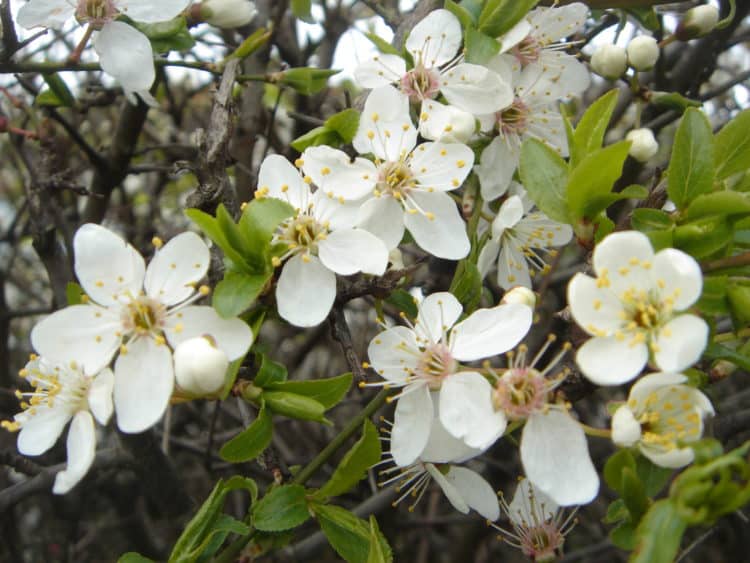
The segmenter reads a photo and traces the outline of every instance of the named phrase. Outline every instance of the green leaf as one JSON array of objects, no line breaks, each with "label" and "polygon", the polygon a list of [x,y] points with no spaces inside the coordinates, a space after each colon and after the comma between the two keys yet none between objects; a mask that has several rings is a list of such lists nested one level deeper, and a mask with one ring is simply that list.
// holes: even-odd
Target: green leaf
[{"label": "green leaf", "polygon": [[510,30],[515,25],[537,4],[538,0],[487,0],[478,19],[478,29],[489,36],[498,37]]},{"label": "green leaf", "polygon": [[294,16],[303,21],[310,24],[316,23],[311,14],[312,0],[291,0],[291,11]]},{"label": "green leaf", "polygon": [[311,516],[308,509],[305,488],[300,485],[283,485],[273,489],[254,505],[252,511],[254,527],[259,530],[269,532],[279,532],[294,528],[302,524]]},{"label": "green leaf", "polygon": [[694,100],[686,97],[676,92],[653,92],[650,101],[653,105],[663,106],[677,111],[681,113],[690,107],[696,107],[698,108],[702,106],[702,102],[698,100]]},{"label": "green leaf", "polygon": [[721,180],[750,168],[750,137],[748,133],[750,129],[750,110],[745,110],[740,113],[720,130],[715,137],[716,150],[715,155],[716,177]]},{"label": "green leaf", "polygon": [[368,469],[379,461],[381,456],[380,438],[377,429],[369,420],[364,420],[362,437],[355,443],[342,459],[332,476],[324,486],[316,493],[316,497],[321,498],[338,496],[350,490],[366,475]]},{"label": "green leaf", "polygon": [[299,67],[282,71],[274,75],[276,83],[287,86],[304,95],[311,95],[319,92],[328,86],[328,78],[340,72],[339,70],[331,69],[320,69],[312,67]]},{"label": "green leaf", "polygon": [[465,48],[466,52],[465,56],[466,62],[480,65],[486,63],[500,51],[501,45],[497,40],[479,31],[472,27],[468,27],[465,31]]},{"label": "green leaf", "polygon": [[657,31],[661,27],[659,18],[654,8],[650,7],[645,7],[641,8],[629,8],[624,11],[633,16],[637,21],[647,29],[651,31]]},{"label": "green leaf", "polygon": [[690,254],[695,258],[702,258],[712,255],[732,242],[733,230],[726,217],[713,216],[702,218],[687,224],[676,227],[673,232],[674,246]]},{"label": "green leaf", "polygon": [[633,211],[631,219],[631,224],[634,229],[644,232],[655,230],[670,229],[673,225],[673,221],[669,214],[661,210],[646,208],[638,208]]},{"label": "green leaf", "polygon": [[712,189],[714,177],[714,158],[713,135],[709,121],[701,111],[690,107],[685,113],[678,128],[675,136],[671,159],[668,170],[668,182],[667,191],[670,198],[680,210],[686,209],[697,196],[708,192]]},{"label": "green leaf", "polygon": [[729,313],[729,304],[727,298],[727,286],[728,276],[706,276],[704,278],[701,296],[695,306],[704,314],[723,315]]},{"label": "green leaf", "polygon": [[643,455],[639,455],[636,459],[636,471],[640,480],[643,485],[645,494],[649,497],[653,497],[659,493],[669,481],[674,473],[674,469],[661,467],[656,465]]},{"label": "green leaf", "polygon": [[628,199],[645,199],[650,194],[646,187],[636,184],[632,184],[618,192],[612,192],[601,195],[591,197],[591,199],[584,203],[583,209],[585,216],[594,218],[601,212],[617,201]]},{"label": "green leaf", "polygon": [[720,359],[729,361],[732,363],[745,370],[750,370],[750,356],[745,355],[720,344],[712,343],[707,346],[707,347],[704,353],[704,357],[714,360]]},{"label": "green leaf", "polygon": [[219,453],[220,457],[225,460],[233,463],[237,463],[255,459],[271,443],[273,428],[272,417],[264,405],[262,405],[257,417],[250,426],[241,432],[223,445]]},{"label": "green leaf", "polygon": [[570,164],[574,167],[588,154],[601,148],[608,125],[618,100],[619,90],[613,89],[600,97],[588,108],[579,121],[575,129],[573,136],[574,141],[570,147]]},{"label": "green leaf", "polygon": [[[348,563],[368,563],[370,548],[371,528],[368,523],[343,508],[337,506],[314,504],[313,507],[322,531],[335,551]],[[386,563],[391,563],[392,559],[391,550],[382,534],[378,533]]]},{"label": "green leaf", "polygon": [[698,196],[692,202],[688,208],[687,215],[690,220],[706,216],[715,215],[739,215],[750,214],[750,194],[727,191],[720,191]]},{"label": "green leaf", "polygon": [[325,126],[319,126],[298,137],[291,142],[291,146],[299,152],[303,152],[307,148],[313,146],[329,145],[334,147],[341,146],[344,142],[337,132]]},{"label": "green leaf", "polygon": [[462,259],[459,263],[455,273],[449,290],[458,300],[463,305],[465,314],[471,314],[478,306],[481,298],[482,286],[482,280],[480,272],[475,264],[466,259]]},{"label": "green leaf", "polygon": [[365,32],[364,34],[375,46],[381,53],[394,55],[401,56],[400,51],[389,43],[376,34],[369,32]]},{"label": "green leaf", "polygon": [[387,559],[383,548],[382,535],[380,532],[375,515],[370,515],[369,524],[370,522],[370,534],[369,551],[367,563],[386,563]]},{"label": "green leaf", "polygon": [[727,296],[736,330],[738,330],[750,324],[750,287],[737,283],[732,283],[727,285]]},{"label": "green leaf", "polygon": [[[271,383],[263,386],[270,389],[289,392],[308,397],[318,402],[324,406],[326,410],[330,409],[341,401],[348,391],[351,385],[354,376],[350,373],[344,373],[342,375],[330,378],[299,381],[291,381],[279,383]],[[256,376],[256,384],[260,385],[257,381]]]},{"label": "green leaf", "polygon": [[670,563],[674,561],[679,549],[682,538],[686,528],[686,522],[678,515],[675,505],[668,499],[664,499],[653,504],[636,529],[636,547],[629,561],[633,563]]},{"label": "green leaf", "polygon": [[238,267],[247,270],[251,270],[238,250],[234,249],[220,227],[217,219],[206,213],[197,209],[187,209],[184,214],[190,219],[223,251],[224,255],[228,258]]},{"label": "green leaf", "polygon": [[264,28],[259,28],[244,40],[230,55],[226,57],[225,62],[230,59],[236,58],[243,59],[251,55],[265,45],[271,37],[271,31],[267,30]]},{"label": "green leaf", "polygon": [[567,204],[571,218],[576,220],[583,218],[591,219],[620,197],[611,198],[611,193],[615,183],[622,173],[622,168],[631,144],[623,141],[589,153],[580,162],[570,173],[566,189],[567,195]]},{"label": "green leaf", "polygon": [[187,22],[185,16],[179,16],[170,20],[152,23],[139,22],[128,19],[127,22],[148,37],[154,51],[158,53],[165,53],[171,51],[184,51],[190,49],[195,45],[195,41],[187,28]]},{"label": "green leaf", "polygon": [[[66,83],[58,73],[46,73],[42,75],[45,82],[49,87],[59,101],[61,106],[72,107],[75,103],[75,98],[68,87]],[[39,102],[39,96],[36,101]]]},{"label": "green leaf", "polygon": [[136,552],[128,552],[122,555],[121,555],[117,562],[118,563],[154,563],[153,560],[143,556]]},{"label": "green leaf", "polygon": [[559,222],[566,223],[570,222],[570,215],[567,205],[566,189],[568,177],[568,168],[565,162],[554,149],[535,139],[531,138],[526,140],[522,145],[520,161],[520,175],[522,182],[528,193],[539,209],[552,219]]},{"label": "green leaf", "polygon": [[635,525],[628,520],[611,530],[609,535],[613,544],[623,550],[631,551],[634,549],[636,542],[635,529]]},{"label": "green leaf", "polygon": [[330,116],[325,122],[325,127],[336,132],[345,143],[351,143],[355,136],[359,126],[360,114],[356,109],[349,108]]},{"label": "green leaf", "polygon": [[39,107],[61,107],[66,106],[64,102],[53,90],[49,89],[45,89],[39,93],[34,100],[34,104]]},{"label": "green leaf", "polygon": [[286,367],[282,364],[271,360],[264,354],[257,354],[256,357],[260,357],[261,364],[258,372],[254,379],[253,383],[260,387],[269,387],[275,384],[286,381],[288,374]]},{"label": "green leaf", "polygon": [[252,241],[241,232],[240,227],[234,221],[231,215],[223,204],[219,204],[216,210],[216,222],[224,237],[231,247],[241,256],[241,260],[240,264],[249,270],[249,273],[262,273],[265,269],[265,262],[262,250],[261,248],[256,248]]},{"label": "green leaf", "polygon": [[68,306],[77,305],[83,303],[83,296],[85,293],[82,288],[78,283],[72,282],[68,282],[66,285],[66,299]]},{"label": "green leaf", "polygon": [[470,27],[476,27],[476,20],[474,15],[462,5],[457,3],[452,0],[446,0],[444,7],[446,9],[455,15],[459,20],[463,29],[465,30]]},{"label": "green leaf", "polygon": [[288,203],[279,199],[268,197],[255,198],[245,207],[239,221],[239,228],[247,241],[257,259],[261,256],[265,259],[274,233],[281,223],[295,214],[294,208]]},{"label": "green leaf", "polygon": [[328,424],[329,422],[324,415],[326,409],[322,404],[315,400],[304,396],[282,391],[263,391],[262,398],[267,406],[274,414],[278,414],[296,419],[314,421]]},{"label": "green leaf", "polygon": [[629,518],[630,514],[622,498],[619,498],[615,500],[608,506],[606,514],[602,521],[605,523],[615,523],[620,522]]},{"label": "green leaf", "polygon": [[413,319],[417,317],[418,313],[418,308],[414,298],[408,291],[402,289],[394,290],[385,301],[395,306],[400,311],[404,312],[408,317]]},{"label": "green leaf", "polygon": [[636,462],[630,450],[626,449],[622,449],[611,455],[605,464],[603,475],[605,481],[610,488],[621,495],[624,488],[622,479],[623,471],[627,468],[636,471]]},{"label": "green leaf", "polygon": [[212,297],[212,305],[223,318],[235,317],[249,308],[256,300],[271,279],[271,274],[250,275],[242,272],[230,272],[226,273],[224,279],[217,284]]},{"label": "green leaf", "polygon": [[624,467],[621,474],[622,494],[622,498],[631,516],[632,522],[638,522],[648,509],[649,505],[649,500],[645,493],[645,489],[634,469],[630,467]]}]

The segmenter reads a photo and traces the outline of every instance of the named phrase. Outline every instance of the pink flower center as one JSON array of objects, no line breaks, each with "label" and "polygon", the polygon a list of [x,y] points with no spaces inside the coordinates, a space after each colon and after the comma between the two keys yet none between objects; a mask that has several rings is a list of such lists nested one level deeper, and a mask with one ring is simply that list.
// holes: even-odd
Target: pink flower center
[{"label": "pink flower center", "polygon": [[554,561],[557,557],[556,552],[564,544],[564,536],[560,532],[554,521],[549,521],[526,528],[521,539],[521,548],[524,554],[533,561],[538,562]]},{"label": "pink flower center", "polygon": [[447,346],[441,343],[436,343],[425,349],[418,363],[415,374],[422,379],[426,381],[431,390],[439,390],[444,379],[455,372],[457,363],[452,356]]},{"label": "pink flower center", "polygon": [[415,103],[420,102],[425,99],[434,99],[437,95],[440,89],[439,74],[434,70],[425,68],[421,64],[409,71],[402,77],[400,82],[402,91],[409,96],[411,102]]},{"label": "pink flower center", "polygon": [[513,103],[508,107],[496,113],[495,116],[497,124],[497,128],[500,133],[504,135],[513,134],[519,135],[526,131],[528,124],[529,108],[520,98],[516,97]]},{"label": "pink flower center", "polygon": [[538,60],[541,52],[541,47],[537,41],[530,35],[529,35],[512,48],[511,52],[523,67]]},{"label": "pink flower center", "polygon": [[505,372],[496,384],[493,396],[493,404],[497,410],[502,410],[510,420],[523,420],[544,408],[547,397],[547,387],[545,378],[536,370],[532,368],[512,368]]},{"label": "pink flower center", "polygon": [[78,21],[82,23],[88,23],[96,27],[100,27],[109,21],[113,20],[119,13],[114,3],[114,0],[78,0],[75,16]]}]

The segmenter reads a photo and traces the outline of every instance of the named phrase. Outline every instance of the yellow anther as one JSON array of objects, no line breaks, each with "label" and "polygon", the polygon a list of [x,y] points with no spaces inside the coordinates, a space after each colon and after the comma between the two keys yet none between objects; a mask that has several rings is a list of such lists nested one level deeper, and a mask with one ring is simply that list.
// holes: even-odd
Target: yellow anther
[{"label": "yellow anther", "polygon": [[303,165],[304,167],[304,160],[301,158],[297,158],[294,163],[296,167],[301,168]]},{"label": "yellow anther", "polygon": [[330,174],[331,170],[329,167],[326,166],[321,169],[321,173],[322,175],[326,175]]},{"label": "yellow anther", "polygon": [[120,354],[122,355],[126,355],[128,352],[128,350],[126,346],[125,345],[121,345],[120,348]]},{"label": "yellow anther", "polygon": [[199,290],[198,290],[201,295],[206,296],[210,294],[211,293],[211,289],[207,286],[205,285],[203,285],[199,287]]},{"label": "yellow anther", "polygon": [[151,241],[153,246],[158,249],[160,249],[164,244],[163,240],[160,237],[154,236]]},{"label": "yellow anther", "polygon": [[458,160],[456,164],[458,168],[463,168],[465,165],[466,164],[464,160]]},{"label": "yellow anther", "polygon": [[278,267],[281,265],[281,261],[279,257],[275,256],[271,259],[272,264],[274,267]]},{"label": "yellow anther", "polygon": [[248,204],[248,202],[242,202],[240,205],[240,210],[244,212]]}]

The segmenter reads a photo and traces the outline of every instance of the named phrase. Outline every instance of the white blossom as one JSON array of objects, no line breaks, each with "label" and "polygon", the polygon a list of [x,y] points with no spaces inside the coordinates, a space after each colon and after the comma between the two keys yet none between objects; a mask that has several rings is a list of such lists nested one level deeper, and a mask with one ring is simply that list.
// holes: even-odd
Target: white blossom
[{"label": "white blossom", "polygon": [[388,261],[388,249],[380,239],[366,230],[354,227],[360,203],[346,201],[318,190],[314,193],[291,163],[279,155],[271,155],[264,160],[260,167],[258,196],[285,200],[296,210],[295,215],[280,225],[272,242],[285,248],[283,255],[274,259],[276,266],[284,263],[276,288],[276,296],[279,314],[287,321],[297,326],[313,326],[322,322],[331,310],[336,294],[336,274],[349,275],[360,272],[376,275],[384,274]]},{"label": "white blossom", "polygon": [[409,115],[408,103],[391,85],[374,89],[368,96],[353,143],[359,154],[374,154],[375,162],[359,157],[352,162],[344,152],[325,146],[307,148],[301,158],[302,169],[323,192],[334,198],[353,200],[366,199],[359,209],[357,225],[381,238],[390,251],[398,245],[407,228],[422,249],[438,257],[456,260],[467,256],[470,247],[465,224],[453,199],[446,193],[460,187],[470,172],[474,161],[473,151],[467,146],[459,143],[442,143],[432,142],[417,144],[417,133]]},{"label": "white blossom", "polygon": [[111,370],[106,368],[90,376],[84,374],[76,362],[60,363],[33,355],[19,375],[33,387],[33,391],[15,393],[22,401],[21,405],[24,410],[15,416],[13,421],[2,421],[2,426],[11,431],[19,431],[17,446],[21,454],[33,456],[41,455],[54,445],[66,426],[71,421],[67,437],[67,467],[56,475],[52,491],[56,494],[66,494],[84,477],[94,460],[96,447],[95,420],[105,426],[113,412],[112,397],[114,378]]},{"label": "white blossom", "polygon": [[683,40],[699,37],[707,34],[714,30],[719,20],[719,12],[716,6],[705,4],[692,8],[687,11],[676,32],[677,36]]},{"label": "white blossom", "polygon": [[254,18],[257,13],[256,5],[249,0],[204,0],[199,4],[201,18],[210,25],[221,28],[231,29],[247,25]]},{"label": "white blossom", "polygon": [[647,128],[640,128],[629,131],[626,136],[626,140],[632,143],[628,154],[640,162],[646,162],[658,152],[659,145],[655,138],[651,129]]},{"label": "white blossom", "polygon": [[612,439],[618,445],[627,447],[637,446],[641,453],[658,466],[677,469],[691,463],[695,454],[689,444],[700,439],[703,432],[703,419],[714,414],[714,410],[708,398],[699,390],[684,384],[688,378],[680,373],[651,373],[638,380],[631,388],[627,403],[617,409],[612,417]]},{"label": "white blossom", "polygon": [[225,377],[229,362],[226,354],[214,345],[210,336],[199,336],[182,342],[174,349],[174,364],[176,383],[181,390],[198,397],[212,394],[222,389],[225,381]]},{"label": "white blossom", "polygon": [[627,54],[625,49],[619,45],[609,44],[597,46],[591,58],[591,68],[598,74],[610,80],[615,80],[623,75],[627,67]]},{"label": "white blossom", "polygon": [[148,92],[155,78],[152,47],[148,38],[135,28],[115,19],[122,14],[138,22],[153,23],[170,20],[178,15],[189,5],[191,0],[161,0],[157,2],[141,0],[56,0],[31,0],[19,9],[17,21],[24,28],[44,27],[59,29],[72,17],[96,30],[93,40],[93,46],[99,58],[102,70],[119,81],[132,101],[132,93],[136,93],[148,102],[153,99]]},{"label": "white blossom", "polygon": [[[492,444],[505,430],[505,415],[491,412],[491,387],[489,382],[470,368],[461,366],[459,362],[480,360],[509,350],[525,336],[531,325],[533,311],[525,305],[507,304],[488,309],[477,310],[464,320],[457,323],[463,308],[451,293],[441,292],[428,295],[420,305],[417,319],[412,327],[396,326],[381,332],[369,343],[368,352],[371,365],[386,381],[385,386],[402,388],[397,398],[391,442],[391,452],[396,463],[404,467],[418,458],[428,441],[433,410],[432,390],[438,392],[440,418],[447,431],[456,438],[462,439],[471,447],[482,449]],[[463,396],[445,389],[449,381],[461,387],[466,379]],[[478,412],[487,413],[486,420],[477,423],[474,415]]]},{"label": "white blossom", "polygon": [[578,272],[568,285],[568,300],[573,317],[584,330],[593,336],[578,351],[576,360],[583,373],[593,382],[600,385],[617,385],[637,377],[651,357],[654,364],[664,371],[679,372],[699,360],[707,343],[708,325],[698,316],[681,313],[693,304],[701,294],[702,278],[700,267],[692,257],[679,250],[668,248],[655,253],[647,236],[636,231],[612,233],[596,246],[592,257],[596,279]]},{"label": "white blossom", "polygon": [[223,319],[212,307],[191,305],[208,292],[208,288],[196,289],[196,285],[206,274],[209,263],[209,249],[196,233],[188,232],[176,236],[165,245],[156,239],[158,249],[147,269],[142,257],[134,248],[108,229],[94,224],[85,224],[79,228],[74,237],[75,273],[86,294],[85,303],[67,307],[48,316],[35,326],[31,333],[32,344],[42,355],[65,363],[76,362],[86,374],[93,374],[105,368],[117,354],[114,369],[114,403],[119,429],[129,433],[141,432],[156,423],[165,411],[174,387],[174,372],[172,350],[182,342],[208,333],[231,361],[243,356],[253,341],[253,335],[247,324],[237,318]]}]

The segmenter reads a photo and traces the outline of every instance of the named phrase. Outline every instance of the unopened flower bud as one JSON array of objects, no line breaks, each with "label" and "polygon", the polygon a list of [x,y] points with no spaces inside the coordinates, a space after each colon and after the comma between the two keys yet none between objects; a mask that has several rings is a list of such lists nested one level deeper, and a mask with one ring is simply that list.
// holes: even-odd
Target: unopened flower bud
[{"label": "unopened flower bud", "polygon": [[639,71],[646,71],[652,69],[659,57],[660,52],[657,42],[653,37],[645,35],[641,35],[631,40],[626,49],[627,53],[628,61],[631,67]]},{"label": "unopened flower bud", "polygon": [[[476,130],[476,120],[473,114],[450,105],[446,105],[441,107],[439,112],[430,113],[428,119],[422,119],[420,125],[420,133],[427,139],[445,143],[466,143],[474,134]],[[437,102],[430,102],[427,107],[429,108]]]},{"label": "unopened flower bud", "polygon": [[627,67],[627,54],[624,48],[617,45],[609,44],[599,46],[591,58],[591,68],[598,74],[610,80],[614,80],[620,77],[625,71]]},{"label": "unopened flower bud", "polygon": [[174,364],[176,381],[180,388],[189,393],[200,396],[214,393],[221,389],[225,381],[225,376],[229,363],[227,355],[210,341],[208,337],[202,336],[186,340],[178,345],[174,351]]},{"label": "unopened flower bud", "polygon": [[206,0],[200,4],[200,16],[202,20],[216,27],[228,29],[232,29],[246,25],[253,19],[257,12],[254,3],[248,0]]},{"label": "unopened flower bud", "polygon": [[532,290],[523,286],[519,286],[511,289],[505,293],[501,300],[501,304],[509,304],[513,303],[525,305],[533,309],[536,304],[536,296]]},{"label": "unopened flower bud", "polygon": [[624,447],[630,447],[639,441],[641,437],[641,425],[636,419],[632,411],[627,406],[622,406],[614,413],[611,424],[612,430],[612,439],[615,444]]},{"label": "unopened flower bud", "polygon": [[626,139],[632,143],[629,151],[629,155],[640,162],[646,162],[658,152],[658,144],[651,130],[647,128],[640,128],[631,131],[626,135]]},{"label": "unopened flower bud", "polygon": [[715,6],[709,5],[702,5],[693,8],[687,11],[683,19],[679,24],[675,32],[676,37],[683,41],[703,36],[711,32],[716,26],[719,20],[719,11]]}]

